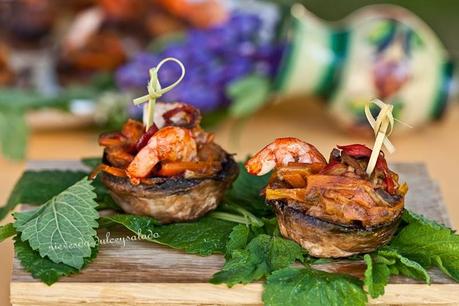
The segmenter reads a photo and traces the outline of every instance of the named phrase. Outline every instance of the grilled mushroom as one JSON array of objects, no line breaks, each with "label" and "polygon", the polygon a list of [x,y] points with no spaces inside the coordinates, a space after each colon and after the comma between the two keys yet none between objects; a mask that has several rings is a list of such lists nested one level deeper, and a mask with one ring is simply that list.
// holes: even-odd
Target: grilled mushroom
[{"label": "grilled mushroom", "polygon": [[210,177],[200,178],[186,178],[182,176],[152,178],[144,182],[137,185],[132,184],[129,178],[116,176],[106,172],[102,173],[102,181],[109,190],[116,203],[125,211],[132,214],[151,216],[163,223],[167,223],[185,221],[196,219],[216,208],[222,199],[225,192],[236,178],[239,170],[237,165],[232,156],[227,153],[226,160],[223,164],[221,171]]}]

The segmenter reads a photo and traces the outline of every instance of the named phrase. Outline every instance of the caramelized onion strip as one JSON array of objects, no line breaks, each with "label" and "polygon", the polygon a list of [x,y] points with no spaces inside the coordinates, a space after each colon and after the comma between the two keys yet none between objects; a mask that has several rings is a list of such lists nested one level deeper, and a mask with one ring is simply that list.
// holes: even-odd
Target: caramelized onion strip
[{"label": "caramelized onion strip", "polygon": [[160,176],[173,176],[183,174],[186,170],[196,172],[200,174],[213,175],[221,170],[221,162],[202,162],[166,162],[162,163],[161,168],[157,174]]},{"label": "caramelized onion strip", "polygon": [[289,199],[300,202],[304,202],[306,197],[306,189],[302,188],[281,188],[277,189],[267,188],[265,190],[266,199],[269,200],[276,200]]},{"label": "caramelized onion strip", "polygon": [[118,168],[109,166],[105,164],[101,164],[95,168],[89,175],[89,179],[93,180],[94,179],[95,179],[100,172],[105,172],[115,176],[121,177],[125,177],[127,176],[125,170]]}]

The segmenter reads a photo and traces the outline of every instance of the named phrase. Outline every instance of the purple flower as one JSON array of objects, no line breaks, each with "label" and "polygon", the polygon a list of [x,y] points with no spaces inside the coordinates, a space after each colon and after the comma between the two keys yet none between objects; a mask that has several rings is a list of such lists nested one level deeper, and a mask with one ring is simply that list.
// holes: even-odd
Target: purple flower
[{"label": "purple flower", "polygon": [[[164,101],[179,101],[191,104],[199,108],[204,112],[228,105],[230,101],[225,93],[228,85],[233,81],[255,73],[273,77],[278,68],[283,49],[281,45],[269,43],[259,44],[259,33],[263,22],[257,15],[240,12],[234,12],[227,24],[208,29],[191,29],[187,31],[185,39],[172,42],[160,52],[154,54],[143,52],[136,55],[126,64],[118,69],[116,73],[116,82],[120,88],[136,89],[145,89],[149,80],[148,70],[152,67],[157,65],[161,59],[168,57],[174,57],[182,61],[186,68],[185,77],[181,83],[160,99]],[[179,67],[173,63],[167,63],[159,70],[159,78],[163,87],[168,86],[179,78],[181,72]]]}]

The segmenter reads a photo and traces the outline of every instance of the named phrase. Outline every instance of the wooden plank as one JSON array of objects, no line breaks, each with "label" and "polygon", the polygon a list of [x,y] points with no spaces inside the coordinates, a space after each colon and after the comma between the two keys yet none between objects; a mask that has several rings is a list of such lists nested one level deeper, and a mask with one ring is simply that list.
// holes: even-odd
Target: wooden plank
[{"label": "wooden plank", "polygon": [[[106,232],[101,230],[99,237],[103,243],[98,258],[80,274],[62,279],[59,283],[49,287],[32,278],[29,273],[23,270],[18,260],[14,258],[11,291],[11,300],[14,305],[76,305],[86,303],[93,305],[156,305],[160,304],[185,305],[205,304],[246,305],[255,305],[261,303],[262,284],[258,283],[245,286],[239,286],[229,289],[224,286],[216,286],[208,283],[208,279],[221,268],[224,261],[223,257],[219,255],[204,257],[188,254],[162,246],[142,241],[129,241],[124,244],[120,239],[107,243],[110,238],[122,238],[133,234],[121,231]],[[459,305],[459,286],[436,269],[431,271],[433,286],[420,285],[417,281],[403,277],[393,277],[383,297],[370,302],[375,305],[394,304],[401,305],[418,304],[443,305]],[[410,186],[410,191],[406,201],[408,207],[444,224],[450,224],[438,187],[430,178],[425,167],[421,164],[396,164],[392,166]],[[324,271],[346,273],[362,277],[365,266],[361,261],[344,261],[318,265],[314,267]],[[29,164],[30,169],[56,168],[65,169],[75,169],[83,167],[79,162],[59,162],[35,163]]]},{"label": "wooden plank", "polygon": [[409,191],[406,197],[405,206],[410,209],[431,219],[448,226],[451,226],[446,206],[442,198],[440,189],[437,183],[432,180],[424,164],[420,163],[396,163],[391,165],[391,169],[400,175],[400,182],[407,182],[409,187]]},{"label": "wooden plank", "polygon": [[[40,283],[14,283],[11,287],[11,299],[13,306],[35,305],[33,306],[82,305],[104,306],[113,305],[261,305],[262,284],[258,283],[245,285],[237,285],[230,289],[222,285],[172,283],[168,284],[154,283],[106,283],[93,284],[89,287],[87,283],[59,283],[49,287]],[[386,286],[385,295],[375,300],[370,300],[370,305],[458,305],[459,297],[458,285],[408,285],[404,284],[396,285],[391,284]]]}]

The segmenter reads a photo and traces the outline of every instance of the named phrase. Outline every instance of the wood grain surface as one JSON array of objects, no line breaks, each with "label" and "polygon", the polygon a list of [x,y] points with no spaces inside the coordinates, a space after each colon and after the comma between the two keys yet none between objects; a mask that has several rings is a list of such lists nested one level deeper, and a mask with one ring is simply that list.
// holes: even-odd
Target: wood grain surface
[{"label": "wood grain surface", "polygon": [[[219,255],[204,257],[188,254],[152,243],[139,241],[130,241],[125,243],[119,242],[102,244],[98,258],[80,274],[62,279],[59,283],[49,287],[32,278],[29,273],[23,270],[18,260],[14,258],[11,288],[11,304],[16,305],[79,305],[83,304],[100,305],[156,305],[160,304],[187,305],[205,304],[228,305],[261,305],[262,284],[258,283],[245,286],[237,286],[230,289],[225,286],[216,286],[208,283],[209,278],[220,269],[224,261],[223,257]],[[459,305],[459,286],[435,269],[431,271],[433,285],[428,286],[419,284],[414,280],[403,277],[393,277],[384,296],[370,303],[377,305],[409,305],[416,304],[445,305]],[[392,164],[392,168],[401,175],[401,180],[409,183],[410,191],[406,200],[407,207],[441,223],[449,225],[449,220],[437,186],[430,178],[424,164]],[[365,266],[361,261],[344,261],[317,265],[315,268],[325,271],[351,274],[358,277],[362,277]],[[51,162],[33,162],[27,166],[32,169],[55,168],[75,169],[81,167],[80,162],[56,161]],[[112,238],[129,236],[133,234],[115,230],[110,232],[100,232],[99,235],[102,240],[108,236]]]}]

